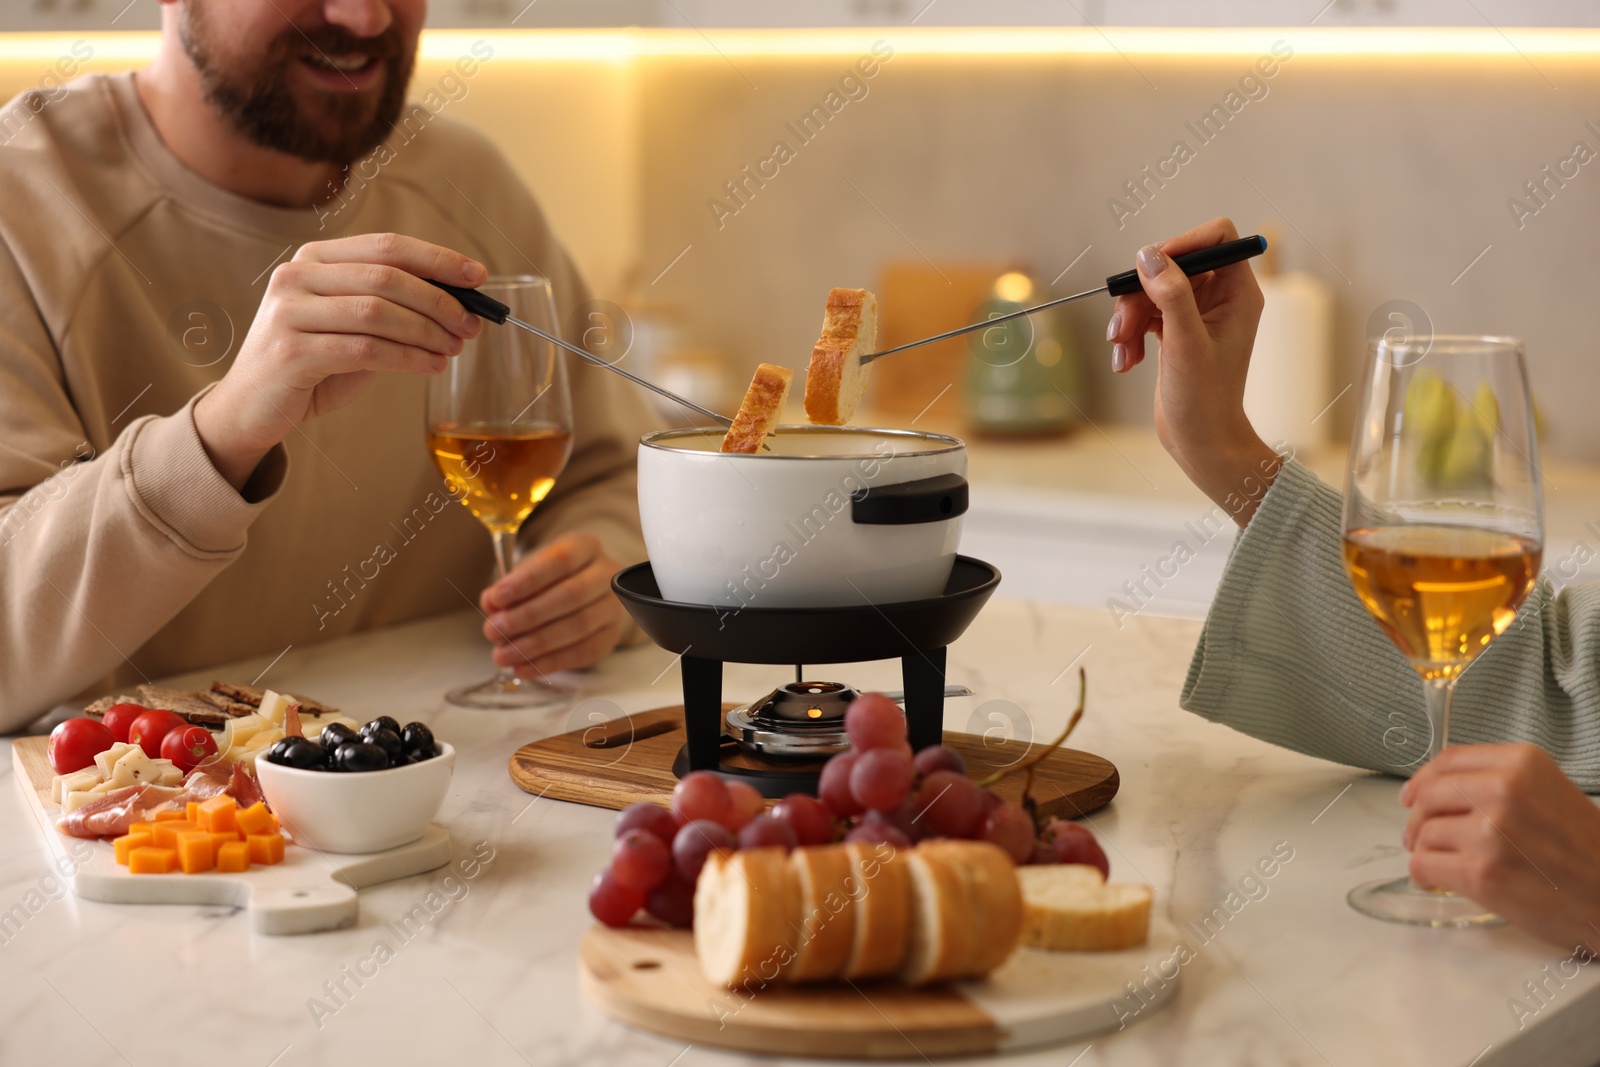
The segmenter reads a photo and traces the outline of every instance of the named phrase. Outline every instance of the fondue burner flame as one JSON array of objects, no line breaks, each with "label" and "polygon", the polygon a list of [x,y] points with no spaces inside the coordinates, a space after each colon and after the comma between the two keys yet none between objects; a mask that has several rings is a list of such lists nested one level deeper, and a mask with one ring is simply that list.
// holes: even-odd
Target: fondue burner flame
[{"label": "fondue burner flame", "polygon": [[781,686],[757,701],[728,713],[726,720],[730,733],[748,750],[766,755],[815,758],[846,750],[850,746],[843,726],[846,707],[861,693],[853,687],[839,683],[820,681],[797,681]]}]

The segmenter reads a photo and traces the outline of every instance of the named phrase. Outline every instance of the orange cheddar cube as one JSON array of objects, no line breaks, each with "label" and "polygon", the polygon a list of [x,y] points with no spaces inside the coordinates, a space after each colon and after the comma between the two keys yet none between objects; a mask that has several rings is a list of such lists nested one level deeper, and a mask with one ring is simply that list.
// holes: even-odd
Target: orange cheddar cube
[{"label": "orange cheddar cube", "polygon": [[155,813],[155,822],[187,820],[187,816],[185,812],[176,810],[163,810]]},{"label": "orange cheddar cube", "polygon": [[209,833],[215,849],[220,849],[223,845],[231,843],[243,843],[243,837],[235,831],[229,831],[221,832],[213,831]]},{"label": "orange cheddar cube", "polygon": [[154,846],[175,851],[177,847],[177,838],[180,834],[197,831],[199,827],[185,820],[166,820],[157,823],[152,833]]},{"label": "orange cheddar cube", "polygon": [[265,834],[277,830],[276,819],[267,809],[264,803],[258,801],[250,807],[236,811],[235,821],[239,830],[247,835]]},{"label": "orange cheddar cube", "polygon": [[130,825],[128,833],[132,834],[137,833],[148,833],[153,835],[155,823],[151,821],[149,822],[137,822]]},{"label": "orange cheddar cube", "polygon": [[191,801],[186,802],[185,818],[189,821],[199,823],[199,818],[198,813],[201,806],[201,802]]},{"label": "orange cheddar cube", "polygon": [[152,835],[147,832],[131,832],[128,834],[117,838],[113,841],[115,860],[119,865],[128,866],[129,862],[129,856],[132,850],[149,846],[153,843]]},{"label": "orange cheddar cube", "polygon": [[238,840],[234,840],[218,845],[216,853],[215,869],[220,873],[229,873],[246,871],[250,865],[250,855],[248,842]]},{"label": "orange cheddar cube", "polygon": [[177,854],[180,867],[185,874],[194,874],[213,869],[215,862],[215,846],[210,833],[202,831],[194,831],[180,834],[177,839]]},{"label": "orange cheddar cube", "polygon": [[150,846],[132,849],[129,854],[128,870],[132,874],[160,874],[169,873],[177,868],[178,860],[176,850]]},{"label": "orange cheddar cube", "polygon": [[279,833],[251,834],[246,837],[249,854],[249,858],[252,863],[268,865],[280,863],[284,857],[284,839]]},{"label": "orange cheddar cube", "polygon": [[236,817],[237,807],[235,799],[225,794],[220,794],[194,806],[196,813],[195,820],[203,830],[210,832],[235,831],[237,827]]}]

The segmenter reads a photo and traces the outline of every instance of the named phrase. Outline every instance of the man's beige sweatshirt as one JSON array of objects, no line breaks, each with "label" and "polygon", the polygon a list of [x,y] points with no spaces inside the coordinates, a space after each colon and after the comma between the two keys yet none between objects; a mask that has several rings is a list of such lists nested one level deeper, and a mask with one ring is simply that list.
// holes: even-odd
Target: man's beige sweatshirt
[{"label": "man's beige sweatshirt", "polygon": [[[141,105],[131,75],[83,77],[54,100],[14,99],[30,118],[0,149],[0,730],[16,729],[63,700],[472,605],[493,571],[488,533],[451,498],[424,447],[424,376],[378,375],[355,403],[305,424],[263,462],[241,495],[222,478],[201,446],[192,418],[193,400],[227,371],[260,303],[271,269],[307,242],[389,230],[452,248],[485,262],[492,274],[541,273],[552,280],[560,321],[571,336],[590,296],[533,200],[502,155],[483,137],[441,116],[391,146],[376,174],[318,209],[284,210],[239,197],[200,178],[168,150]],[[569,364],[576,428],[572,462],[522,533],[525,546],[567,531],[589,530],[623,563],[644,558],[635,502],[634,459],[637,437],[654,421],[631,385],[574,359]]]}]

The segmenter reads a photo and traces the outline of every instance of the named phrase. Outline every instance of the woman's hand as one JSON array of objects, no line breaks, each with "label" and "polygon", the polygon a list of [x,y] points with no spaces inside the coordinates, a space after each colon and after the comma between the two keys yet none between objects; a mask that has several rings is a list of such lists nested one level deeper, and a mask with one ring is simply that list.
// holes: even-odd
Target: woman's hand
[{"label": "woman's hand", "polygon": [[1580,943],[1600,947],[1600,809],[1564,775],[1547,753],[1531,743],[1450,746],[1418,771],[1402,788],[1399,800],[1412,810],[1402,840],[1411,853],[1410,875],[1419,885],[1458,892],[1546,941],[1570,950]]},{"label": "woman's hand", "polygon": [[1191,480],[1234,517],[1241,527],[1247,524],[1281,461],[1250,427],[1243,405],[1245,377],[1264,298],[1248,264],[1241,262],[1190,278],[1170,262],[1172,256],[1238,238],[1232,221],[1219,217],[1179,236],[1140,250],[1136,263],[1144,292],[1118,297],[1106,336],[1113,346],[1113,371],[1126,372],[1143,360],[1143,335],[1153,332],[1161,344],[1155,403],[1155,424],[1159,439]]},{"label": "woman's hand", "polygon": [[594,666],[617,646],[626,624],[626,613],[609,583],[621,566],[606,554],[598,539],[589,533],[568,533],[523,558],[512,572],[482,593],[479,604],[487,617],[482,631],[494,645],[493,662],[529,678],[561,670]]}]

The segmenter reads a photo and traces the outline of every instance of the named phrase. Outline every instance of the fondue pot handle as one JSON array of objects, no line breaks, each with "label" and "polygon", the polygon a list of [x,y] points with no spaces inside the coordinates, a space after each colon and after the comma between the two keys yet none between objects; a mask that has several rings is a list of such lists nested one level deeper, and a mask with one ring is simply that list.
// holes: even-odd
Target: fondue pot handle
[{"label": "fondue pot handle", "polygon": [[857,524],[872,525],[900,525],[939,522],[962,515],[968,510],[968,483],[961,475],[945,474],[891,485],[865,488],[852,494],[852,521]]}]

